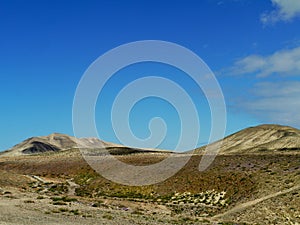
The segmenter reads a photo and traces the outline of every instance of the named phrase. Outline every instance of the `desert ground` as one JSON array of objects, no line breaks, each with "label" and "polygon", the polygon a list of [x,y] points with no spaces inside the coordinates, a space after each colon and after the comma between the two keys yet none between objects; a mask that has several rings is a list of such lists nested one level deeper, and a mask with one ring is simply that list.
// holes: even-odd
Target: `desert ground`
[{"label": "desert ground", "polygon": [[[146,224],[300,224],[300,154],[297,148],[293,147],[287,150],[281,148],[276,151],[261,151],[238,154],[238,151],[230,154],[221,154],[217,156],[213,163],[206,171],[201,172],[197,169],[202,156],[198,153],[193,155],[187,164],[176,174],[163,182],[146,186],[128,186],[115,183],[106,179],[92,169],[83,158],[79,150],[75,148],[59,151],[46,151],[36,154],[1,154],[0,159],[0,224]],[[171,153],[128,151],[118,151],[115,157],[124,162],[134,165],[142,165],[151,164],[162,160]],[[184,157],[189,153],[183,153],[177,157]]]},{"label": "desert ground", "polygon": [[[0,161],[0,185],[1,189],[0,198],[1,224],[128,224],[280,224],[300,224],[300,218],[300,155],[243,155],[219,156],[208,170],[204,172],[196,171],[201,156],[193,156],[190,162],[177,174],[164,182],[154,185],[138,187],[131,187],[110,182],[93,171],[76,150],[70,150],[69,152],[55,153],[33,156],[2,157]],[[124,156],[122,160],[132,163],[149,163],[156,155],[135,154],[130,156]]]}]

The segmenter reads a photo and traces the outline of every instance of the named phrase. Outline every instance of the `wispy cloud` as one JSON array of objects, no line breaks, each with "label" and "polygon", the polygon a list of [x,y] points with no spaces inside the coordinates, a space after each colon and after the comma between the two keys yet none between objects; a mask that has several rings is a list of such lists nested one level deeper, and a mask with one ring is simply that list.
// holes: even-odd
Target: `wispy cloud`
[{"label": "wispy cloud", "polygon": [[237,61],[234,64],[229,70],[230,73],[234,75],[254,74],[258,77],[265,77],[269,76],[273,74],[277,74],[283,76],[300,76],[300,47],[291,49],[280,50],[270,55],[265,56],[259,55],[251,55]]},{"label": "wispy cloud", "polygon": [[298,0],[271,0],[273,5],[276,9],[270,12],[267,12],[261,15],[261,21],[264,25],[273,24],[274,24],[279,21],[290,21],[298,16],[300,16],[300,1]]},{"label": "wispy cloud", "polygon": [[280,83],[270,82],[264,82],[256,84],[252,91],[253,93],[253,98],[245,100],[239,103],[239,107],[240,107],[248,112],[257,116],[261,118],[266,121],[273,123],[284,124],[294,126],[300,126],[300,115],[299,111],[300,107],[300,81],[288,81]]}]

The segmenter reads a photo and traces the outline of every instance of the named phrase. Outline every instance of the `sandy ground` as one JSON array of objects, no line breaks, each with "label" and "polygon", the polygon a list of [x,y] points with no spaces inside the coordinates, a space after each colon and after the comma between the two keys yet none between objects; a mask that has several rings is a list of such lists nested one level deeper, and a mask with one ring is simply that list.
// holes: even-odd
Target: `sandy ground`
[{"label": "sandy ground", "polygon": [[[68,225],[97,224],[118,224],[122,225],[143,224],[175,224],[171,221],[176,218],[170,217],[170,212],[163,206],[128,202],[124,201],[120,202],[111,200],[107,200],[110,206],[107,208],[92,207],[90,203],[81,200],[77,202],[71,202],[66,205],[53,205],[51,199],[46,196],[44,199],[38,199],[38,195],[35,193],[29,193],[10,188],[8,193],[0,195],[0,225],[36,225],[44,224],[51,225],[64,224]],[[137,213],[137,208],[143,211],[143,213]],[[79,215],[74,215],[74,211],[79,212]]]}]

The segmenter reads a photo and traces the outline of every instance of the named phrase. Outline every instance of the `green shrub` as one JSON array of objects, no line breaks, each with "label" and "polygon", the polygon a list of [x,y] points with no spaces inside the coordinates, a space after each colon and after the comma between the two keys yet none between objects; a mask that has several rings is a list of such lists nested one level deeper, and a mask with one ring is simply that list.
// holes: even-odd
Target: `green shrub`
[{"label": "green shrub", "polygon": [[112,220],[113,218],[113,216],[108,214],[106,214],[104,215],[103,216],[104,219]]},{"label": "green shrub", "polygon": [[67,203],[59,201],[55,201],[54,203],[53,201],[53,205],[67,205]]},{"label": "green shrub", "polygon": [[70,211],[66,208],[59,208],[58,210],[61,212],[67,212]]},{"label": "green shrub", "polygon": [[78,209],[74,210],[69,211],[75,215],[79,215],[80,214]]},{"label": "green shrub", "polygon": [[70,198],[66,196],[62,196],[64,197],[51,197],[51,200],[55,202],[57,201],[70,202],[79,201],[75,198]]}]

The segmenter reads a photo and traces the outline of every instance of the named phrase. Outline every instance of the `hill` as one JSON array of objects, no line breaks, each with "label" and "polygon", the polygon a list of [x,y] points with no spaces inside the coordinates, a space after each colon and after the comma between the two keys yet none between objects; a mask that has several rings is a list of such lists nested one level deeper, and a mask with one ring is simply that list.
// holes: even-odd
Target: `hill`
[{"label": "hill", "polygon": [[109,150],[111,154],[116,154],[116,155],[136,153],[147,152],[163,152],[165,153],[170,151],[159,150],[153,149],[140,149],[127,147],[122,145],[109,142],[102,141],[97,138],[78,138],[63,134],[58,133],[54,133],[47,136],[32,137],[25,140],[4,152],[0,153],[3,156],[16,156],[25,155],[38,154],[50,152],[57,152],[64,151],[72,149],[87,149],[87,150],[100,155],[103,151],[103,147]]},{"label": "hill", "polygon": [[[266,125],[268,124],[254,127],[247,128],[224,138],[221,145],[220,149],[219,154],[253,154],[280,153],[293,152],[295,153],[300,152],[300,130],[292,127],[287,126],[275,125]],[[202,147],[189,152],[200,154],[205,150],[206,146]],[[211,147],[215,145],[220,142],[211,143]]]}]

